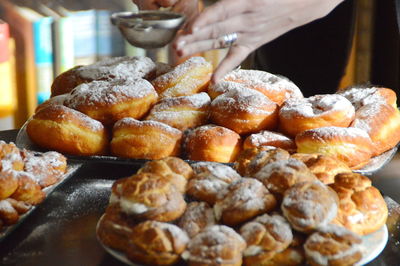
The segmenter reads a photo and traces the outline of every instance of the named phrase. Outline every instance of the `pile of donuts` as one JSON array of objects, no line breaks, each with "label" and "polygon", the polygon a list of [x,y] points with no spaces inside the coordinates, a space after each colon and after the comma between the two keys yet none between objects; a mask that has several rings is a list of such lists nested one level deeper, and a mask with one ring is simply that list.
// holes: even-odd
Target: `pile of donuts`
[{"label": "pile of donuts", "polygon": [[20,216],[29,211],[33,206],[42,202],[46,196],[45,190],[50,186],[62,180],[67,168],[67,160],[63,155],[57,152],[50,152],[42,153],[34,152],[24,149],[20,150],[14,143],[7,143],[0,140],[0,236],[2,235],[2,231],[6,229],[10,226],[18,222]]},{"label": "pile of donuts", "polygon": [[296,153],[291,155],[283,149],[271,147],[260,147],[242,150],[233,166],[215,162],[195,162],[191,164],[175,156],[146,162],[134,175],[115,181],[112,186],[109,204],[98,223],[96,233],[100,242],[105,246],[123,253],[131,262],[143,265],[218,265],[222,266],[255,265],[353,265],[362,259],[363,255],[362,240],[362,236],[375,232],[385,224],[388,214],[387,206],[382,196],[367,177],[353,172],[346,164],[329,155]]},{"label": "pile of donuts", "polygon": [[305,99],[299,88],[286,78],[263,71],[251,70],[236,70],[226,75],[221,82],[211,85],[209,81],[213,70],[211,64],[201,57],[193,57],[175,67],[153,61],[146,57],[125,57],[107,59],[88,66],[78,66],[63,73],[54,80],[52,87],[52,97],[37,108],[36,113],[28,122],[26,128],[29,138],[40,147],[74,155],[106,155],[142,159],[158,159],[173,156],[199,161],[233,162],[241,150],[252,147],[265,146],[276,146],[292,152],[329,154],[344,162],[353,169],[362,168],[374,157],[396,146],[400,139],[400,113],[396,106],[396,93],[391,89],[379,87],[354,87],[332,94],[316,95]]}]

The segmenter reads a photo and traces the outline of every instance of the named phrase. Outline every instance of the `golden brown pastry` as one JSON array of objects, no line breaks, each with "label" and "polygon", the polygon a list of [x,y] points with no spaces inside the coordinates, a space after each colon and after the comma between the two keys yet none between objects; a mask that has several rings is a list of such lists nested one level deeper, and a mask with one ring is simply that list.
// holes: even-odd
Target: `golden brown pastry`
[{"label": "golden brown pastry", "polygon": [[181,147],[182,132],[179,130],[163,123],[155,121],[141,121],[131,118],[123,118],[116,123],[113,128],[113,137],[111,141],[111,153],[116,156],[123,157],[141,159],[159,159],[171,156],[179,156]]},{"label": "golden brown pastry", "polygon": [[235,160],[234,168],[243,176],[253,177],[263,166],[275,161],[283,160],[287,160],[290,156],[288,152],[282,149],[273,147],[265,146],[254,148],[244,150],[240,153],[236,161]]},{"label": "golden brown pastry", "polygon": [[278,76],[264,71],[239,69],[241,70],[236,70],[229,73],[219,82],[209,86],[208,92],[212,99],[226,92],[233,90],[246,88],[256,90],[260,92],[274,102],[280,105],[288,98],[302,98],[303,96],[299,88],[293,83],[283,76]]},{"label": "golden brown pastry", "polygon": [[361,86],[357,87],[351,87],[345,88],[337,93],[347,98],[355,107],[356,111],[363,106],[369,104],[386,103],[392,106],[397,109],[397,105],[396,101],[397,99],[396,92],[389,88],[379,87],[371,86],[373,87],[364,87]]},{"label": "golden brown pastry", "polygon": [[150,111],[146,119],[161,122],[183,131],[190,128],[194,128],[206,124],[208,120],[211,101],[207,93],[201,91],[201,93],[185,96],[165,98],[158,102]]},{"label": "golden brown pastry", "polygon": [[339,127],[348,127],[354,118],[355,110],[351,102],[344,97],[338,94],[325,94],[323,95],[316,95],[308,98],[298,99],[289,99],[283,104],[279,111],[279,126],[282,132],[292,137],[296,136],[297,134],[309,129],[332,126]]},{"label": "golden brown pastry", "polygon": [[28,123],[26,128],[29,138],[36,144],[44,148],[74,155],[101,155],[106,153],[108,149],[109,136],[107,131],[103,125],[99,122],[82,113],[64,106],[58,105],[52,105],[42,109],[37,113],[33,117]]},{"label": "golden brown pastry", "polygon": [[292,139],[280,133],[266,130],[264,130],[257,133],[255,133],[250,135],[245,139],[243,144],[243,148],[246,149],[254,148],[262,146],[271,146],[279,148],[286,150],[290,153],[294,153],[296,150],[296,145],[294,141],[294,139]]},{"label": "golden brown pastry", "polygon": [[221,126],[211,125],[207,125],[201,126],[190,131],[185,138],[185,147],[187,155],[190,160],[224,162],[233,162],[241,149],[242,142],[239,134],[227,128]]},{"label": "golden brown pastry", "polygon": [[268,163],[261,168],[254,176],[254,177],[264,184],[265,187],[278,199],[282,199],[283,196],[286,190],[298,183],[305,182],[312,182],[317,180],[316,176],[312,173],[304,163],[296,159],[290,158],[286,160],[280,160]]},{"label": "golden brown pastry", "polygon": [[113,202],[118,201],[121,211],[127,215],[136,219],[143,220],[148,219],[166,222],[175,220],[183,214],[186,208],[186,203],[183,198],[183,196],[165,177],[152,173],[139,173],[141,174],[136,174],[126,179],[116,187],[116,195],[113,199]]},{"label": "golden brown pastry", "polygon": [[126,252],[127,256],[131,261],[148,265],[171,265],[179,261],[181,253],[184,251],[189,241],[189,239],[186,233],[174,224],[165,223],[154,221],[146,221],[135,226],[132,231],[130,241]]},{"label": "golden brown pastry", "polygon": [[307,130],[297,135],[295,139],[298,153],[318,153],[330,155],[344,162],[352,169],[359,169],[368,163],[374,151],[373,144],[368,134],[363,130],[352,127],[347,128],[337,127],[322,127],[322,128]]},{"label": "golden brown pastry", "polygon": [[328,225],[308,237],[304,245],[305,253],[309,264],[313,266],[332,265],[340,265],[342,266],[353,265],[362,258],[362,254],[360,246],[362,243],[362,239],[357,235],[353,233],[346,228],[334,225]]},{"label": "golden brown pastry", "polygon": [[36,153],[26,150],[22,151],[24,163],[24,171],[31,174],[42,188],[49,186],[58,182],[62,178],[66,171],[67,165],[67,159],[61,154],[57,152]]},{"label": "golden brown pastry", "polygon": [[148,161],[139,169],[137,173],[154,173],[163,176],[173,184],[177,188],[180,193],[185,193],[186,189],[186,185],[188,181],[193,175],[193,171],[191,167],[188,163],[181,159],[177,157],[168,157],[158,160]]},{"label": "golden brown pastry", "polygon": [[18,183],[18,187],[16,190],[10,197],[16,200],[26,202],[27,204],[36,205],[42,202],[46,196],[45,192],[42,191],[40,186],[32,175],[28,173],[24,172],[17,172],[16,175],[17,175]]},{"label": "golden brown pastry", "polygon": [[214,213],[217,220],[226,225],[234,226],[245,222],[258,215],[272,210],[277,204],[275,197],[266,189],[262,183],[255,179],[251,178],[243,178],[227,186],[218,196],[216,203],[214,205]]},{"label": "golden brown pastry", "polygon": [[240,234],[247,243],[247,247],[243,254],[244,265],[263,265],[278,253],[283,251],[289,246],[293,239],[292,229],[291,229],[290,225],[284,217],[278,214],[273,214],[271,215],[265,214],[245,224],[240,229]]},{"label": "golden brown pastry", "polygon": [[17,223],[18,219],[19,221],[19,216],[18,212],[14,209],[10,202],[6,200],[0,200],[0,221],[4,222],[3,223],[3,225],[11,225]]},{"label": "golden brown pastry", "polygon": [[370,103],[372,104],[367,104],[357,110],[355,119],[350,126],[361,129],[366,131],[372,140],[374,148],[373,152],[373,156],[378,155],[396,146],[400,140],[400,113],[398,109],[386,103]]},{"label": "golden brown pastry", "polygon": [[32,205],[22,201],[18,201],[12,198],[7,198],[6,201],[8,201],[11,205],[17,212],[20,215],[25,213],[31,209]]},{"label": "golden brown pastry", "polygon": [[319,181],[312,182],[305,182],[296,184],[287,190],[286,191],[281,206],[284,215],[288,220],[293,228],[301,232],[307,233],[324,226],[332,221],[336,217],[338,210],[338,197],[333,190]]},{"label": "golden brown pastry", "polygon": [[213,100],[211,104],[210,120],[214,123],[230,129],[242,135],[247,134],[254,133],[264,129],[272,129],[276,128],[278,121],[278,105],[260,92],[250,89],[244,88],[240,90],[232,90],[220,95]]},{"label": "golden brown pastry", "polygon": [[240,266],[242,263],[242,253],[246,247],[246,243],[240,235],[231,228],[223,225],[216,225],[205,228],[205,230],[195,236],[189,243],[186,250],[182,254],[182,258],[191,266]]},{"label": "golden brown pastry", "polygon": [[211,77],[212,71],[212,65],[208,62],[202,57],[192,57],[180,64],[167,73],[158,77],[152,81],[152,83],[159,94],[161,98],[175,97],[180,96],[185,96],[195,94],[206,90]]},{"label": "golden brown pastry", "polygon": [[103,80],[107,81],[114,80],[126,80],[138,78],[153,79],[156,73],[156,65],[149,57],[129,56],[125,56],[121,57],[108,58],[86,66],[77,66],[69,70],[64,72],[55,78],[51,87],[51,93],[52,97],[62,94],[68,93],[74,89],[77,86],[83,83],[87,83],[96,80]]},{"label": "golden brown pastry", "polygon": [[206,202],[190,202],[187,207],[185,212],[179,220],[178,225],[181,228],[187,233],[190,239],[199,233],[205,228],[212,225],[216,224],[216,220],[213,212],[213,208],[209,206]]},{"label": "golden brown pastry", "polygon": [[105,245],[111,248],[125,252],[128,248],[131,235],[134,224],[131,219],[127,219],[126,215],[122,213],[119,205],[115,204],[110,204],[107,208],[104,215],[100,219],[97,226],[96,230],[96,234],[100,241]]},{"label": "golden brown pastry", "polygon": [[365,176],[355,173],[340,173],[335,178],[335,182],[329,186],[337,193],[339,200],[339,207],[337,216],[333,222],[342,226],[343,226],[359,235],[365,235],[376,231],[384,225],[388,216],[388,209],[384,199],[378,189],[377,189],[371,185],[371,180]]},{"label": "golden brown pastry", "polygon": [[63,94],[52,97],[47,100],[41,104],[36,107],[35,112],[36,113],[40,111],[42,109],[48,106],[53,105],[64,105],[65,101],[70,97],[70,94],[68,93],[64,94]]},{"label": "golden brown pastry", "polygon": [[4,170],[0,171],[0,200],[6,199],[16,191],[19,185],[18,176],[17,178],[16,172],[11,170],[12,169],[6,169],[8,170]]},{"label": "golden brown pastry", "polygon": [[3,170],[14,170],[19,171],[23,170],[24,164],[24,163],[21,156],[20,151],[17,146],[13,143],[7,143],[1,140],[0,141],[0,171]]},{"label": "golden brown pastry", "polygon": [[291,155],[291,157],[299,160],[303,162],[308,168],[319,180],[325,184],[329,184],[333,183],[336,175],[340,173],[347,173],[352,171],[345,163],[337,159],[332,156],[324,154],[319,154],[315,153],[311,154],[300,153],[296,153]]},{"label": "golden brown pastry", "polygon": [[275,254],[272,258],[268,260],[263,262],[262,266],[297,266],[304,265],[305,260],[305,256],[304,251],[302,247],[288,247],[288,248],[281,252]]},{"label": "golden brown pastry", "polygon": [[204,201],[213,206],[219,194],[230,184],[240,179],[241,177],[236,171],[229,166],[223,164],[212,162],[199,162],[192,165],[194,172],[193,178],[190,179],[187,188],[187,194],[192,197],[198,200]]},{"label": "golden brown pastry", "polygon": [[143,117],[157,100],[158,96],[150,82],[140,78],[130,80],[97,81],[81,84],[72,90],[69,97],[64,103],[66,106],[81,112],[96,120],[100,121],[107,126],[111,126],[117,121],[123,118],[128,117],[139,119]]}]

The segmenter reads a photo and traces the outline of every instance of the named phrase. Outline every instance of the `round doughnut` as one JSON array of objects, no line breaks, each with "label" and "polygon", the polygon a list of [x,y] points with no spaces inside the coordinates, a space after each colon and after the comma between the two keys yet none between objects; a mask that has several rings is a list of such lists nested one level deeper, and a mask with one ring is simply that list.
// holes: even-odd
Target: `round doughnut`
[{"label": "round doughnut", "polygon": [[177,157],[168,157],[158,160],[148,161],[139,169],[137,173],[154,173],[163,176],[171,182],[181,193],[185,193],[188,180],[192,177],[193,171],[191,167],[188,163],[181,159]]},{"label": "round doughnut", "polygon": [[0,171],[10,170],[21,171],[22,171],[24,167],[24,163],[19,149],[14,143],[6,143],[5,141],[1,140],[0,141]]},{"label": "round doughnut", "polygon": [[333,190],[319,181],[315,181],[311,182],[307,182],[297,183],[287,190],[285,192],[281,206],[284,215],[288,220],[294,229],[298,231],[307,233],[327,225],[329,223],[336,217],[338,209],[338,197]]},{"label": "round doughnut", "polygon": [[149,120],[158,121],[169,125],[183,131],[189,128],[194,128],[206,124],[208,120],[211,101],[207,93],[202,92],[200,93],[187,96],[182,96],[170,98],[165,98],[161,100],[155,105],[153,106],[145,120]]},{"label": "round doughnut", "polygon": [[28,136],[33,142],[41,147],[52,150],[56,150],[60,152],[75,155],[99,155],[104,154],[108,151],[109,134],[103,125],[99,122],[80,112],[61,105],[51,105],[41,110],[37,113],[29,120],[26,128]]},{"label": "round doughnut", "polygon": [[329,225],[309,236],[304,244],[304,248],[307,260],[310,265],[314,266],[337,265],[355,265],[362,257],[362,252],[361,247],[362,241],[361,237],[355,234],[343,227],[333,225]]},{"label": "round doughnut", "polygon": [[241,90],[232,90],[218,96],[212,101],[211,106],[210,118],[213,123],[226,127],[240,134],[247,134],[257,132],[263,129],[273,129],[277,126],[278,120],[278,105],[258,91],[245,88]]},{"label": "round doughnut", "polygon": [[272,258],[278,253],[283,251],[289,246],[293,239],[292,230],[287,220],[279,214],[268,215],[267,213],[245,224],[240,229],[240,234],[247,243],[247,247],[243,253],[244,265],[265,265],[262,263],[266,262]]},{"label": "round doughnut", "polygon": [[62,178],[66,171],[67,165],[67,160],[61,153],[55,152],[35,153],[27,150],[23,150],[24,167],[24,171],[31,174],[42,188],[49,186],[56,183]]},{"label": "round doughnut", "polygon": [[240,179],[241,177],[234,169],[227,165],[222,164],[213,162],[199,162],[192,165],[194,173],[193,177],[189,180],[187,188],[187,194],[195,199],[207,202],[211,205],[214,205],[215,201],[217,200],[218,194],[230,184]]},{"label": "round doughnut", "polygon": [[69,97],[65,102],[66,106],[79,111],[87,115],[92,118],[101,122],[105,125],[112,125],[117,121],[125,117],[131,117],[137,119],[141,118],[149,111],[151,107],[157,100],[158,96],[152,85],[147,81],[140,78],[123,81],[122,80],[104,81],[94,81],[82,84],[72,90]]},{"label": "round doughnut", "polygon": [[213,212],[213,208],[209,206],[206,202],[190,202],[187,207],[186,211],[179,220],[178,225],[181,228],[187,233],[190,239],[191,239],[205,228],[216,224],[216,220]]},{"label": "round doughnut", "polygon": [[63,94],[52,97],[47,100],[41,104],[36,107],[35,112],[36,113],[40,111],[42,109],[50,105],[64,105],[65,101],[70,97],[70,94],[68,93],[64,94]]},{"label": "round doughnut", "polygon": [[183,214],[186,208],[186,203],[183,198],[183,195],[177,190],[175,186],[168,181],[165,177],[152,173],[142,173],[131,176],[120,183],[119,192],[120,196],[114,196],[113,201],[118,203],[122,212],[134,219],[141,220],[155,220],[163,222],[167,222],[175,220]]},{"label": "round doughnut", "polygon": [[294,139],[288,137],[280,133],[266,130],[263,130],[258,133],[255,133],[250,135],[244,140],[243,147],[245,149],[253,148],[263,146],[272,146],[286,150],[290,153],[292,153],[296,151],[296,145],[294,141]]},{"label": "round doughnut", "polygon": [[154,121],[141,121],[131,118],[124,118],[116,122],[113,128],[113,136],[111,142],[111,153],[116,156],[123,157],[141,159],[159,159],[171,156],[178,156],[180,153],[180,147],[182,136],[182,132],[177,129],[160,122]]},{"label": "round doughnut", "polygon": [[388,88],[380,87],[371,87],[349,87],[337,93],[345,97],[352,103],[356,110],[357,110],[363,106],[369,104],[386,103],[392,106],[397,109],[397,99],[396,92]]},{"label": "round doughnut", "polygon": [[261,182],[253,178],[242,178],[237,181],[233,182],[222,191],[220,193],[214,206],[214,213],[217,220],[224,224],[232,226],[238,225],[251,219],[256,216],[272,210],[277,204],[275,197],[267,190]]},{"label": "round doughnut", "polygon": [[253,177],[262,167],[272,162],[282,160],[286,160],[290,157],[289,153],[285,150],[278,148],[266,146],[261,147],[248,149],[242,151],[235,162],[234,167],[239,173],[243,176]]},{"label": "round doughnut", "polygon": [[347,128],[337,127],[324,127],[320,128],[305,131],[297,135],[295,139],[298,153],[319,153],[333,156],[337,159],[342,161],[348,165],[352,169],[359,169],[368,163],[374,151],[373,144],[370,137],[365,131],[358,128],[351,127]]},{"label": "round doughnut", "polygon": [[336,175],[334,183],[329,186],[337,193],[339,200],[339,206],[338,213],[333,223],[343,226],[355,233],[359,235],[366,235],[375,231],[385,225],[388,214],[388,209],[385,201],[378,189],[377,189],[371,185],[371,180],[365,176],[355,173],[343,173]]},{"label": "round doughnut", "polygon": [[354,120],[351,125],[351,127],[359,128],[367,132],[373,143],[374,149],[373,156],[378,155],[396,146],[400,140],[400,113],[398,109],[386,103],[370,103],[372,104],[367,104],[359,108],[357,112]]},{"label": "round doughnut", "polygon": [[303,96],[299,88],[293,83],[283,76],[278,76],[264,71],[254,70],[249,70],[239,69],[241,70],[236,70],[229,73],[219,82],[209,86],[208,90],[209,96],[213,99],[226,92],[232,90],[247,88],[259,91],[272,101],[280,105],[287,99],[292,98],[302,98]]},{"label": "round doughnut", "polygon": [[279,126],[282,132],[292,137],[305,130],[329,126],[348,127],[354,118],[355,110],[351,102],[341,95],[335,94],[326,94],[322,95],[316,95],[308,98],[298,99],[290,99],[285,102],[279,111]]},{"label": "round doughnut", "polygon": [[302,161],[308,168],[321,182],[325,184],[329,184],[334,183],[335,176],[340,173],[348,173],[353,171],[343,162],[330,155],[313,153],[314,154],[296,153],[291,155],[292,158]]},{"label": "round doughnut", "polygon": [[227,128],[210,124],[208,125],[201,126],[192,130],[186,135],[184,144],[187,155],[190,160],[223,162],[233,162],[241,150],[242,142],[239,134]]},{"label": "round doughnut", "polygon": [[159,76],[152,81],[153,86],[159,94],[161,98],[173,97],[190,95],[198,93],[206,90],[212,74],[212,65],[208,62],[202,57],[192,57],[173,68],[171,71],[163,75]]},{"label": "round doughnut", "polygon": [[290,158],[286,160],[280,160],[271,162],[263,166],[253,177],[262,182],[267,189],[278,199],[281,200],[286,190],[298,183],[305,182],[312,182],[317,180],[316,176],[312,173],[304,163],[294,158]]},{"label": "round doughnut", "polygon": [[126,251],[126,255],[131,261],[142,264],[151,265],[170,265],[174,264],[180,260],[180,255],[185,249],[189,241],[187,234],[177,226],[173,224],[157,222],[158,221],[146,221],[137,225],[133,228],[129,244]]},{"label": "round doughnut", "polygon": [[96,80],[107,80],[107,81],[120,79],[121,80],[126,80],[138,78],[152,79],[155,75],[156,71],[156,65],[149,57],[129,56],[125,56],[119,57],[108,58],[86,66],[77,66],[61,74],[55,78],[51,87],[51,93],[52,97],[62,94],[68,93],[78,85]]},{"label": "round doughnut", "polygon": [[223,225],[214,225],[206,228],[192,239],[190,241],[186,249],[182,254],[182,258],[187,262],[189,266],[203,266],[207,265],[230,266],[238,266],[242,265],[242,253],[246,247],[246,243],[240,235],[231,228]]},{"label": "round doughnut", "polygon": [[0,200],[0,224],[7,225],[11,225],[17,223],[18,219],[19,221],[19,216],[18,212],[14,209],[10,202],[6,200]]}]

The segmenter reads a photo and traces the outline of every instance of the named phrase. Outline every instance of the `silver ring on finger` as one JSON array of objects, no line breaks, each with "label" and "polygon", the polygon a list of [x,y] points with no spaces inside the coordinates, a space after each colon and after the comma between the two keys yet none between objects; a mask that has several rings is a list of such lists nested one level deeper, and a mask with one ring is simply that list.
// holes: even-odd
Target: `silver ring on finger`
[{"label": "silver ring on finger", "polygon": [[218,38],[219,48],[228,48],[234,45],[236,42],[238,38],[238,34],[235,32],[228,34],[222,36]]}]

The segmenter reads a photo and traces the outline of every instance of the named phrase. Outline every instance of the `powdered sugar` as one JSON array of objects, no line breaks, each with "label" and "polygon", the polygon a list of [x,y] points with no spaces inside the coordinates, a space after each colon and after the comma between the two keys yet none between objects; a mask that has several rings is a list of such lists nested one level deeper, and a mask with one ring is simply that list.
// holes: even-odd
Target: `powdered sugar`
[{"label": "powdered sugar", "polygon": [[385,98],[381,96],[378,92],[378,88],[376,87],[364,88],[359,88],[355,87],[338,93],[342,95],[348,99],[354,106],[357,111],[360,107],[361,107],[367,104],[374,103],[378,104],[379,103],[384,103],[386,102]]},{"label": "powdered sugar", "polygon": [[214,215],[213,210],[207,203],[203,202],[193,202],[189,203],[185,212],[180,219],[179,223],[180,227],[186,231],[190,237],[193,237],[201,231],[208,226],[214,225],[216,222]]},{"label": "powdered sugar", "polygon": [[156,65],[150,58],[146,57],[140,57],[136,56],[132,57],[128,56],[122,57],[115,57],[102,60],[93,64],[81,67],[77,70],[80,76],[84,78],[93,80],[108,79],[119,79],[126,80],[140,78],[144,78],[152,72],[155,71]]},{"label": "powdered sugar", "polygon": [[322,128],[318,128],[305,131],[304,133],[308,133],[312,135],[314,139],[321,139],[329,140],[337,138],[365,138],[370,139],[370,138],[366,131],[359,128],[351,127],[346,128],[340,127],[320,127]]},{"label": "powdered sugar", "polygon": [[128,117],[121,119],[114,124],[114,130],[125,127],[137,127],[141,128],[146,127],[151,127],[159,129],[164,131],[170,134],[179,135],[183,133],[181,131],[166,124],[160,122],[149,120],[145,121],[141,121]]},{"label": "powdered sugar", "polygon": [[186,106],[190,108],[199,109],[203,108],[210,105],[211,101],[211,100],[207,93],[203,92],[200,93],[187,96],[182,96],[170,98],[165,98],[163,99],[154,106],[151,111],[153,113],[157,112],[161,112],[171,110],[169,111],[174,111],[173,108],[178,108],[176,112],[182,111],[182,106]]},{"label": "powdered sugar", "polygon": [[298,99],[290,99],[285,102],[279,112],[280,116],[287,119],[291,119],[295,117],[303,117],[308,118],[326,116],[330,116],[334,112],[341,112],[348,117],[354,117],[355,110],[350,101],[349,101],[344,97],[340,95],[336,94],[327,94],[325,95],[316,95],[308,98]]},{"label": "powdered sugar", "polygon": [[65,103],[65,105],[71,108],[76,109],[83,105],[90,106],[112,106],[119,103],[134,99],[140,99],[151,94],[157,95],[152,85],[147,81],[141,78],[137,78],[126,81],[119,80],[107,81],[93,81],[89,83],[83,83],[71,91],[71,96]]}]

